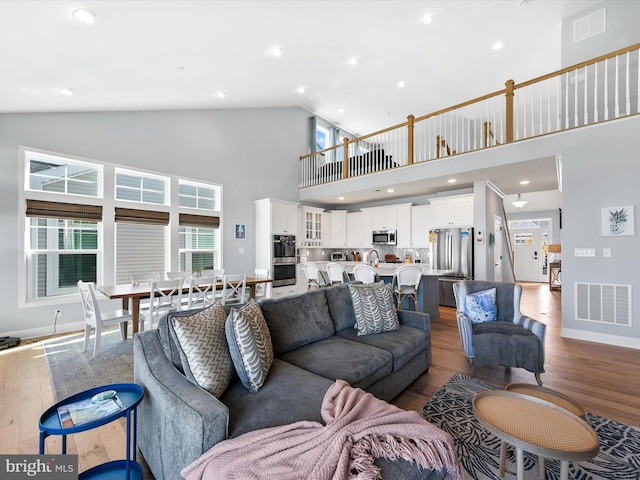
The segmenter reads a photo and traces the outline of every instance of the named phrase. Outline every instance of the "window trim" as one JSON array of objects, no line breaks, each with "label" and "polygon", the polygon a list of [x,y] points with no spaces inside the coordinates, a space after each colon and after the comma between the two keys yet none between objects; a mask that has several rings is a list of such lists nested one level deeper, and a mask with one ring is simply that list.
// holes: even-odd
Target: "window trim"
[{"label": "window trim", "polygon": [[[223,268],[223,249],[224,235],[222,231],[223,185],[219,183],[198,181],[176,175],[159,172],[150,172],[140,169],[89,159],[77,157],[64,153],[44,151],[25,146],[19,146],[19,158],[22,163],[19,174],[18,215],[18,231],[21,239],[18,260],[18,308],[54,306],[78,301],[78,293],[72,294],[40,298],[31,298],[28,282],[31,277],[30,269],[31,247],[28,243],[30,223],[27,214],[27,205],[67,204],[72,212],[75,206],[84,207],[94,211],[101,210],[102,221],[98,221],[98,252],[96,270],[97,283],[112,284],[115,278],[116,207],[127,210],[150,211],[168,217],[167,240],[164,253],[167,271],[178,270],[180,263],[179,223],[181,214],[186,219],[190,215],[201,217],[207,228],[217,221],[216,237],[217,241],[214,260]],[[100,181],[98,185],[99,197],[29,189],[29,176],[30,154],[37,156],[48,156],[58,162],[62,161],[91,166],[98,169]],[[115,199],[115,179],[117,170],[165,179],[165,205],[136,202]],[[180,182],[212,188],[218,195],[215,206],[216,210],[200,209],[179,206],[178,186]]]}]

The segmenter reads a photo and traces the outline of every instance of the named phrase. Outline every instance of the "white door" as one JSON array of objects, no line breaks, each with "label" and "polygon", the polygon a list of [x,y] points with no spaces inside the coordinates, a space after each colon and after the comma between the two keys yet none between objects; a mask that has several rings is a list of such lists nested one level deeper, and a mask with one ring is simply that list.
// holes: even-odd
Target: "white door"
[{"label": "white door", "polygon": [[502,282],[502,241],[503,243],[502,233],[503,231],[502,224],[503,226],[502,217],[496,215],[494,218],[494,234],[495,236],[494,241],[494,282]]},{"label": "white door", "polygon": [[517,281],[522,281],[537,282],[541,281],[539,277],[541,269],[540,260],[541,256],[540,245],[540,235],[538,227],[529,229],[515,229],[511,231],[512,246],[514,253],[514,268]]}]

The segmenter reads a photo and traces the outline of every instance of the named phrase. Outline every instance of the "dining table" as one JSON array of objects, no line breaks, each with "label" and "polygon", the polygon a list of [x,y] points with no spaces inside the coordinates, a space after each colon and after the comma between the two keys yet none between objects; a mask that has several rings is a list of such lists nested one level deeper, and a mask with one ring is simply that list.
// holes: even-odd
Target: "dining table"
[{"label": "dining table", "polygon": [[[132,283],[112,285],[95,285],[97,290],[109,299],[122,299],[122,309],[131,311],[132,317],[132,330],[133,334],[137,333],[139,328],[140,312],[140,301],[150,297],[151,291],[148,283],[143,283],[137,284]],[[246,276],[246,286],[249,287],[249,294],[250,298],[255,298],[256,294],[256,285],[269,283],[273,280],[266,278],[260,278],[252,276]],[[217,281],[217,289],[222,289],[223,285],[221,281]],[[183,293],[188,293],[189,289],[188,285],[183,286]]]}]

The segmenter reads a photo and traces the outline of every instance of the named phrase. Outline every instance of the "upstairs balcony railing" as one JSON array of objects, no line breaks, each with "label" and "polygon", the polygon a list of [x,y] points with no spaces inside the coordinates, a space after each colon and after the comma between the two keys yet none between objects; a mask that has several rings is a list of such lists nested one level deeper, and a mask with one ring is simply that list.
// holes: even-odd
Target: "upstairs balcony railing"
[{"label": "upstairs balcony railing", "polygon": [[508,79],[504,89],[443,110],[419,117],[409,115],[406,122],[355,139],[344,139],[343,144],[301,156],[302,163],[300,188],[313,186],[452,156],[464,153],[638,114],[640,110],[640,43],[555,72],[518,84]]}]

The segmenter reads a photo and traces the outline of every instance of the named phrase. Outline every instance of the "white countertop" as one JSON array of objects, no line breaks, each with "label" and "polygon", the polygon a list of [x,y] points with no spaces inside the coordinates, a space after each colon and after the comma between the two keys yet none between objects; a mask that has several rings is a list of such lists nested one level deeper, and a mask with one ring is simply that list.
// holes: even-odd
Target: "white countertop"
[{"label": "white countertop", "polygon": [[[409,264],[405,263],[390,263],[380,262],[377,268],[378,274],[382,276],[393,275],[397,268],[408,265],[417,266],[421,268],[424,276],[440,276],[451,272],[448,270],[440,270],[432,269],[427,265],[419,263],[413,263]],[[359,264],[370,264],[367,262],[341,261],[335,263],[342,265],[346,269],[348,273],[352,273],[353,267]],[[316,264],[319,268],[324,269],[326,265],[330,261],[315,261],[310,263]],[[302,266],[302,263],[298,264]]]}]

